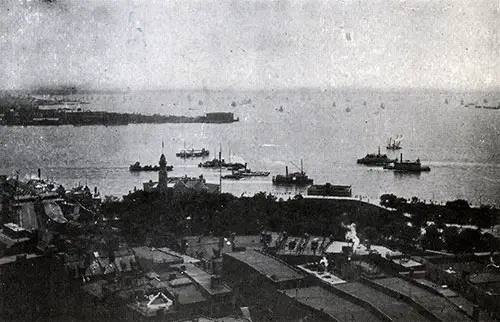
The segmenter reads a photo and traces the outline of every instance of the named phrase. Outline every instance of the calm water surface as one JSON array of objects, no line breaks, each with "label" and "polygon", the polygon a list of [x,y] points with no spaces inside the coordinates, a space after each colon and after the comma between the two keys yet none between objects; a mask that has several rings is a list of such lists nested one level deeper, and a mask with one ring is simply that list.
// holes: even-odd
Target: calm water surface
[{"label": "calm water surface", "polygon": [[[483,94],[395,93],[315,91],[265,92],[200,92],[171,91],[109,94],[97,93],[76,95],[69,97],[90,102],[83,109],[185,115],[200,115],[214,111],[232,111],[241,121],[230,124],[148,124],[121,126],[0,127],[0,173],[13,174],[17,169],[24,177],[36,173],[37,168],[42,168],[42,175],[68,186],[87,183],[91,187],[98,186],[103,194],[120,196],[137,187],[142,188],[142,182],[157,178],[157,173],[129,173],[128,166],[136,161],[146,164],[156,164],[163,149],[169,163],[174,165],[173,176],[196,176],[203,174],[209,182],[219,182],[219,170],[200,169],[196,166],[200,160],[182,160],[175,157],[175,152],[183,148],[208,148],[214,157],[214,150],[222,147],[223,158],[247,162],[252,170],[267,170],[274,174],[283,173],[286,164],[292,172],[303,158],[305,171],[318,183],[347,184],[352,185],[354,195],[363,196],[375,200],[385,192],[407,197],[417,196],[423,199],[440,201],[463,198],[475,204],[482,203],[500,204],[500,152],[499,129],[500,111],[461,106],[460,100],[482,104],[485,97],[491,105],[498,105],[498,96]],[[420,159],[432,168],[431,172],[418,175],[402,175],[381,169],[356,165],[356,160],[366,154],[375,152],[380,145],[384,153],[387,139],[398,134],[403,135],[402,150],[405,159]],[[273,188],[271,176],[223,182],[223,190],[238,195],[266,191],[282,196],[296,194],[295,188]],[[399,152],[387,152],[391,158],[399,156]]]}]

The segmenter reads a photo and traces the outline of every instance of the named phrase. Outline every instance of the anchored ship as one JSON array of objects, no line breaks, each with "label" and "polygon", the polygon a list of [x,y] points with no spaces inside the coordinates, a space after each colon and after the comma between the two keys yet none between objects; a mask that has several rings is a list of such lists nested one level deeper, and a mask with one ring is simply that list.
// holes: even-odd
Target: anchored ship
[{"label": "anchored ship", "polygon": [[400,144],[403,139],[402,135],[398,135],[400,136],[395,136],[397,137],[393,140],[392,138],[393,137],[389,138],[388,145],[385,147],[389,150],[397,150],[402,149],[401,145]]},{"label": "anchored ship", "polygon": [[288,166],[285,167],[285,175],[276,175],[272,180],[273,184],[278,185],[312,185],[313,183],[313,179],[310,179],[303,170],[303,163],[301,159],[301,163],[300,172],[289,173],[288,170]]},{"label": "anchored ship", "polygon": [[403,155],[401,152],[400,156],[400,160],[388,165],[384,166],[384,169],[395,170],[393,171],[404,172],[426,172],[430,171],[430,167],[421,165],[420,159],[415,160],[417,161],[403,160]]},{"label": "anchored ship", "polygon": [[176,156],[182,158],[201,157],[205,157],[209,156],[209,151],[204,148],[200,149],[202,150],[192,149],[184,149],[179,152],[176,153]]},{"label": "anchored ship", "polygon": [[[155,166],[149,165],[142,166],[141,167],[140,162],[135,162],[135,163],[129,166],[129,171],[133,172],[148,171],[159,171],[160,169],[160,167],[156,165]],[[173,165],[167,165],[166,168],[167,171],[173,171]]]},{"label": "anchored ship", "polygon": [[358,164],[362,164],[370,166],[383,166],[394,162],[398,160],[396,159],[391,159],[385,154],[381,154],[380,150],[380,146],[378,149],[378,153],[376,154],[368,154],[364,157],[360,159],[356,160]]}]

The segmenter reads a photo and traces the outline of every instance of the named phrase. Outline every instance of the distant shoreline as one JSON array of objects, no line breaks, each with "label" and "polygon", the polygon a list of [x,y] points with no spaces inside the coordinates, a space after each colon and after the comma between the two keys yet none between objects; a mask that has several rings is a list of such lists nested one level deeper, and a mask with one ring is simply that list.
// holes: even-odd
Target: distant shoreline
[{"label": "distant shoreline", "polygon": [[19,109],[7,112],[0,119],[0,125],[13,126],[56,126],[67,125],[82,126],[97,125],[112,126],[134,124],[188,123],[207,123],[220,124],[238,122],[240,118],[235,118],[233,113],[226,112],[208,113],[204,116],[179,116],[169,115],[167,116],[158,114],[150,115],[93,111],[89,111],[58,109],[51,109],[45,110],[37,108],[33,109]]}]

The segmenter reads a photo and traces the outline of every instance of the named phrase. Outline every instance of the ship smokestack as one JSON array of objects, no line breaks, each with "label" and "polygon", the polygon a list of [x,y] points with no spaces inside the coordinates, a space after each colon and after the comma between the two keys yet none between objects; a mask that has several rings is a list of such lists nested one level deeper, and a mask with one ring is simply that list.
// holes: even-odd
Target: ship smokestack
[{"label": "ship smokestack", "polygon": [[400,153],[400,163],[404,162],[403,161],[403,155],[404,154]]},{"label": "ship smokestack", "polygon": [[303,173],[303,161],[301,158],[301,173]]},{"label": "ship smokestack", "polygon": [[288,166],[285,166],[285,175],[288,176]]},{"label": "ship smokestack", "polygon": [[41,170],[42,169],[38,168],[38,178],[41,179]]},{"label": "ship smokestack", "polygon": [[380,156],[380,146],[378,146],[378,153]]}]

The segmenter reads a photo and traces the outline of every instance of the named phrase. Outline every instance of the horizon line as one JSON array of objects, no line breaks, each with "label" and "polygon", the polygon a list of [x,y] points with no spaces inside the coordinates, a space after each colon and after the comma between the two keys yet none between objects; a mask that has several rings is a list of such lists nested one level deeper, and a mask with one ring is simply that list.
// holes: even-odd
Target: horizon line
[{"label": "horizon line", "polygon": [[90,93],[88,92],[115,93],[142,92],[157,92],[180,91],[188,91],[193,92],[202,91],[214,92],[229,91],[252,92],[272,92],[295,91],[343,91],[347,90],[360,91],[397,92],[420,91],[429,91],[449,93],[452,92],[456,93],[495,92],[500,92],[500,86],[496,87],[488,87],[477,89],[468,90],[464,88],[450,88],[428,87],[395,87],[391,88],[383,87],[359,86],[352,85],[348,86],[295,86],[287,87],[265,88],[229,87],[181,87],[149,88],[135,88],[125,87],[95,88],[83,86],[71,85],[59,85],[55,86],[44,86],[28,88],[8,89],[4,89],[0,88],[0,93],[17,92],[32,93],[37,92],[44,92],[44,94],[52,94],[49,92],[62,92],[60,95],[65,95],[63,92],[69,92],[65,94]]}]

